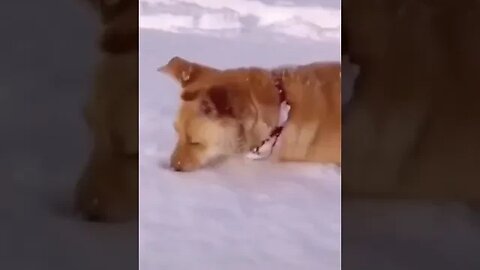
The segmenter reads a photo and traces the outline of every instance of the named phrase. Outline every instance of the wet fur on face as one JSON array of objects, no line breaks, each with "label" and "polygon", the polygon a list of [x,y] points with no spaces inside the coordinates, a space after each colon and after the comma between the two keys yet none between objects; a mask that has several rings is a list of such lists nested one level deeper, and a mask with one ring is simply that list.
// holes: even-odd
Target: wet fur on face
[{"label": "wet fur on face", "polygon": [[[272,79],[272,71],[258,68],[245,68],[221,70],[191,62],[175,56],[165,65],[157,70],[169,75],[177,81],[181,87],[181,103],[174,126],[178,137],[177,143],[171,158],[171,167],[178,171],[191,171],[236,154],[244,153],[260,144],[277,124],[279,116],[280,97]],[[323,125],[322,137],[327,140],[327,158],[325,154],[316,161],[316,155],[298,145],[303,152],[299,154],[290,150],[279,154],[278,158],[283,160],[339,162],[339,154],[332,154],[339,146],[332,135],[337,135],[339,143],[340,125],[336,126],[336,120],[330,121],[331,117],[323,117],[327,113],[333,115],[335,120],[338,115],[338,125],[340,121],[340,114],[335,110],[340,108],[340,85],[334,82],[340,79],[339,68],[322,67],[323,73],[315,68],[297,69],[291,73],[285,68],[284,81],[289,89],[286,94],[292,101],[292,111],[297,111],[286,128],[285,133],[294,138],[304,137],[307,148],[313,144],[323,144],[318,141],[319,120]],[[305,105],[309,105],[303,98],[320,98],[314,105],[323,105],[322,111],[310,111],[318,115],[303,115],[303,111],[295,103],[301,102]],[[301,134],[292,134],[293,125],[303,124],[308,129]],[[321,77],[325,77],[322,84],[308,81],[316,77]],[[289,93],[289,91],[298,91],[298,87],[307,94]],[[288,140],[284,140],[284,144],[296,147]],[[318,94],[315,88],[323,89]],[[335,130],[332,134],[324,131]],[[306,76],[298,76],[298,71]],[[334,89],[338,88],[338,98]],[[313,83],[309,88],[305,85]],[[330,106],[338,101],[338,105]],[[326,78],[333,77],[333,81]]]}]

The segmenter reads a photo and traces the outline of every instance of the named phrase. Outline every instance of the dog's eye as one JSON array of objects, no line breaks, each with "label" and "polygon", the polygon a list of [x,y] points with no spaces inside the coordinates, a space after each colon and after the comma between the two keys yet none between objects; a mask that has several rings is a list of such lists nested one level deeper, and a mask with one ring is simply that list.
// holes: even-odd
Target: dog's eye
[{"label": "dog's eye", "polygon": [[190,145],[195,146],[201,146],[202,144],[198,142],[189,142]]},{"label": "dog's eye", "polygon": [[188,135],[187,135],[186,139],[187,143],[191,146],[201,146],[204,145],[200,142],[196,140],[192,139],[192,137]]},{"label": "dog's eye", "polygon": [[192,146],[202,146],[202,143],[198,142],[199,141],[191,140],[189,137],[188,140],[188,144]]}]

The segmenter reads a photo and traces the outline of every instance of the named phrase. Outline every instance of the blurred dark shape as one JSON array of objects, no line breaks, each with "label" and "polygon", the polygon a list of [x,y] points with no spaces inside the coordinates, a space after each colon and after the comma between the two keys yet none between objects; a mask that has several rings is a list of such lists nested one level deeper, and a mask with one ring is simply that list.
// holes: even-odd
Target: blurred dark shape
[{"label": "blurred dark shape", "polygon": [[343,212],[342,269],[480,269],[480,260],[476,253],[480,246],[478,226],[478,212],[468,206],[480,202],[480,174],[478,168],[480,153],[480,107],[477,103],[480,98],[480,77],[477,73],[480,68],[480,9],[478,1],[369,1],[344,1],[342,11],[343,26],[342,31],[344,45],[342,49],[360,68],[352,100],[344,117],[342,174]]}]

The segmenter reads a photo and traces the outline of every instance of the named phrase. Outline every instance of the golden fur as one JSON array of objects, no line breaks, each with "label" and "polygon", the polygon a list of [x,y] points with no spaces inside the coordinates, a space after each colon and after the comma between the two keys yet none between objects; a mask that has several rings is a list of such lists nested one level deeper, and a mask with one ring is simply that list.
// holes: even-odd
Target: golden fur
[{"label": "golden fur", "polygon": [[239,153],[243,153],[260,144],[262,140],[266,139],[278,122],[280,101],[278,91],[274,84],[273,75],[281,76],[288,101],[291,107],[288,121],[281,135],[276,158],[282,161],[305,161],[340,164],[341,160],[341,112],[340,63],[317,63],[289,68],[280,68],[272,70],[257,68],[245,68],[221,70],[190,62],[179,57],[175,57],[159,70],[172,76],[182,87],[181,97],[182,101],[175,124],[179,140],[171,157],[171,167],[179,171],[191,171],[223,158]]}]

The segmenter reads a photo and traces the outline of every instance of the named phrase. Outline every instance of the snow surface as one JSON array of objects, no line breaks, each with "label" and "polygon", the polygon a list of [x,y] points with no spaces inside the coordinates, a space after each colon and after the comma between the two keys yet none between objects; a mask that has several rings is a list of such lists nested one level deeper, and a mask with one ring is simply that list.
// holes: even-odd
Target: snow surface
[{"label": "snow surface", "polygon": [[[153,29],[177,33],[201,33],[210,35],[221,34],[225,38],[227,33],[236,37],[261,31],[274,33],[286,36],[318,41],[327,40],[339,40],[340,32],[340,1],[287,1],[276,1],[264,2],[256,0],[142,0],[140,6],[140,28]],[[332,6],[332,3],[338,4]]]},{"label": "snow surface", "polygon": [[[313,1],[191,0],[147,0],[141,2],[140,79],[140,264],[142,270],[159,269],[265,270],[278,269],[340,269],[340,171],[335,167],[307,165],[283,164],[237,159],[218,167],[193,173],[174,173],[165,168],[175,140],[172,124],[178,103],[178,85],[154,70],[175,55],[221,68],[255,65],[270,67],[286,64],[300,64],[320,60],[340,60],[339,31],[340,19],[339,15],[340,1]],[[407,270],[440,269],[478,269],[480,258],[476,254],[480,247],[479,214],[459,203],[433,203],[416,201],[378,202],[365,200],[349,202],[342,205],[342,238],[344,259],[341,264],[346,269],[403,269]],[[352,96],[353,80],[361,70],[350,62],[343,75],[345,105]]]},{"label": "snow surface", "polygon": [[[205,169],[192,173],[176,173],[167,168],[168,159],[176,140],[173,127],[173,123],[179,100],[179,86],[172,80],[155,69],[167,63],[170,58],[177,56],[220,68],[247,66],[273,67],[286,64],[305,64],[313,61],[340,60],[340,40],[336,38],[319,39],[323,32],[320,28],[323,23],[326,28],[340,25],[339,9],[332,11],[330,16],[318,21],[313,13],[328,14],[321,5],[307,8],[282,6],[255,1],[149,1],[161,6],[157,14],[141,15],[140,50],[140,257],[141,270],[168,269],[243,270],[270,269],[295,270],[340,269],[340,172],[339,167],[301,164],[278,164],[267,161],[255,161],[236,158],[217,167]],[[285,23],[302,30],[308,20],[318,32],[314,35],[299,31],[294,35],[276,29]],[[242,16],[253,16],[258,23],[249,23],[242,20]],[[301,20],[295,17],[307,10]],[[161,25],[166,20],[171,24]]]}]

